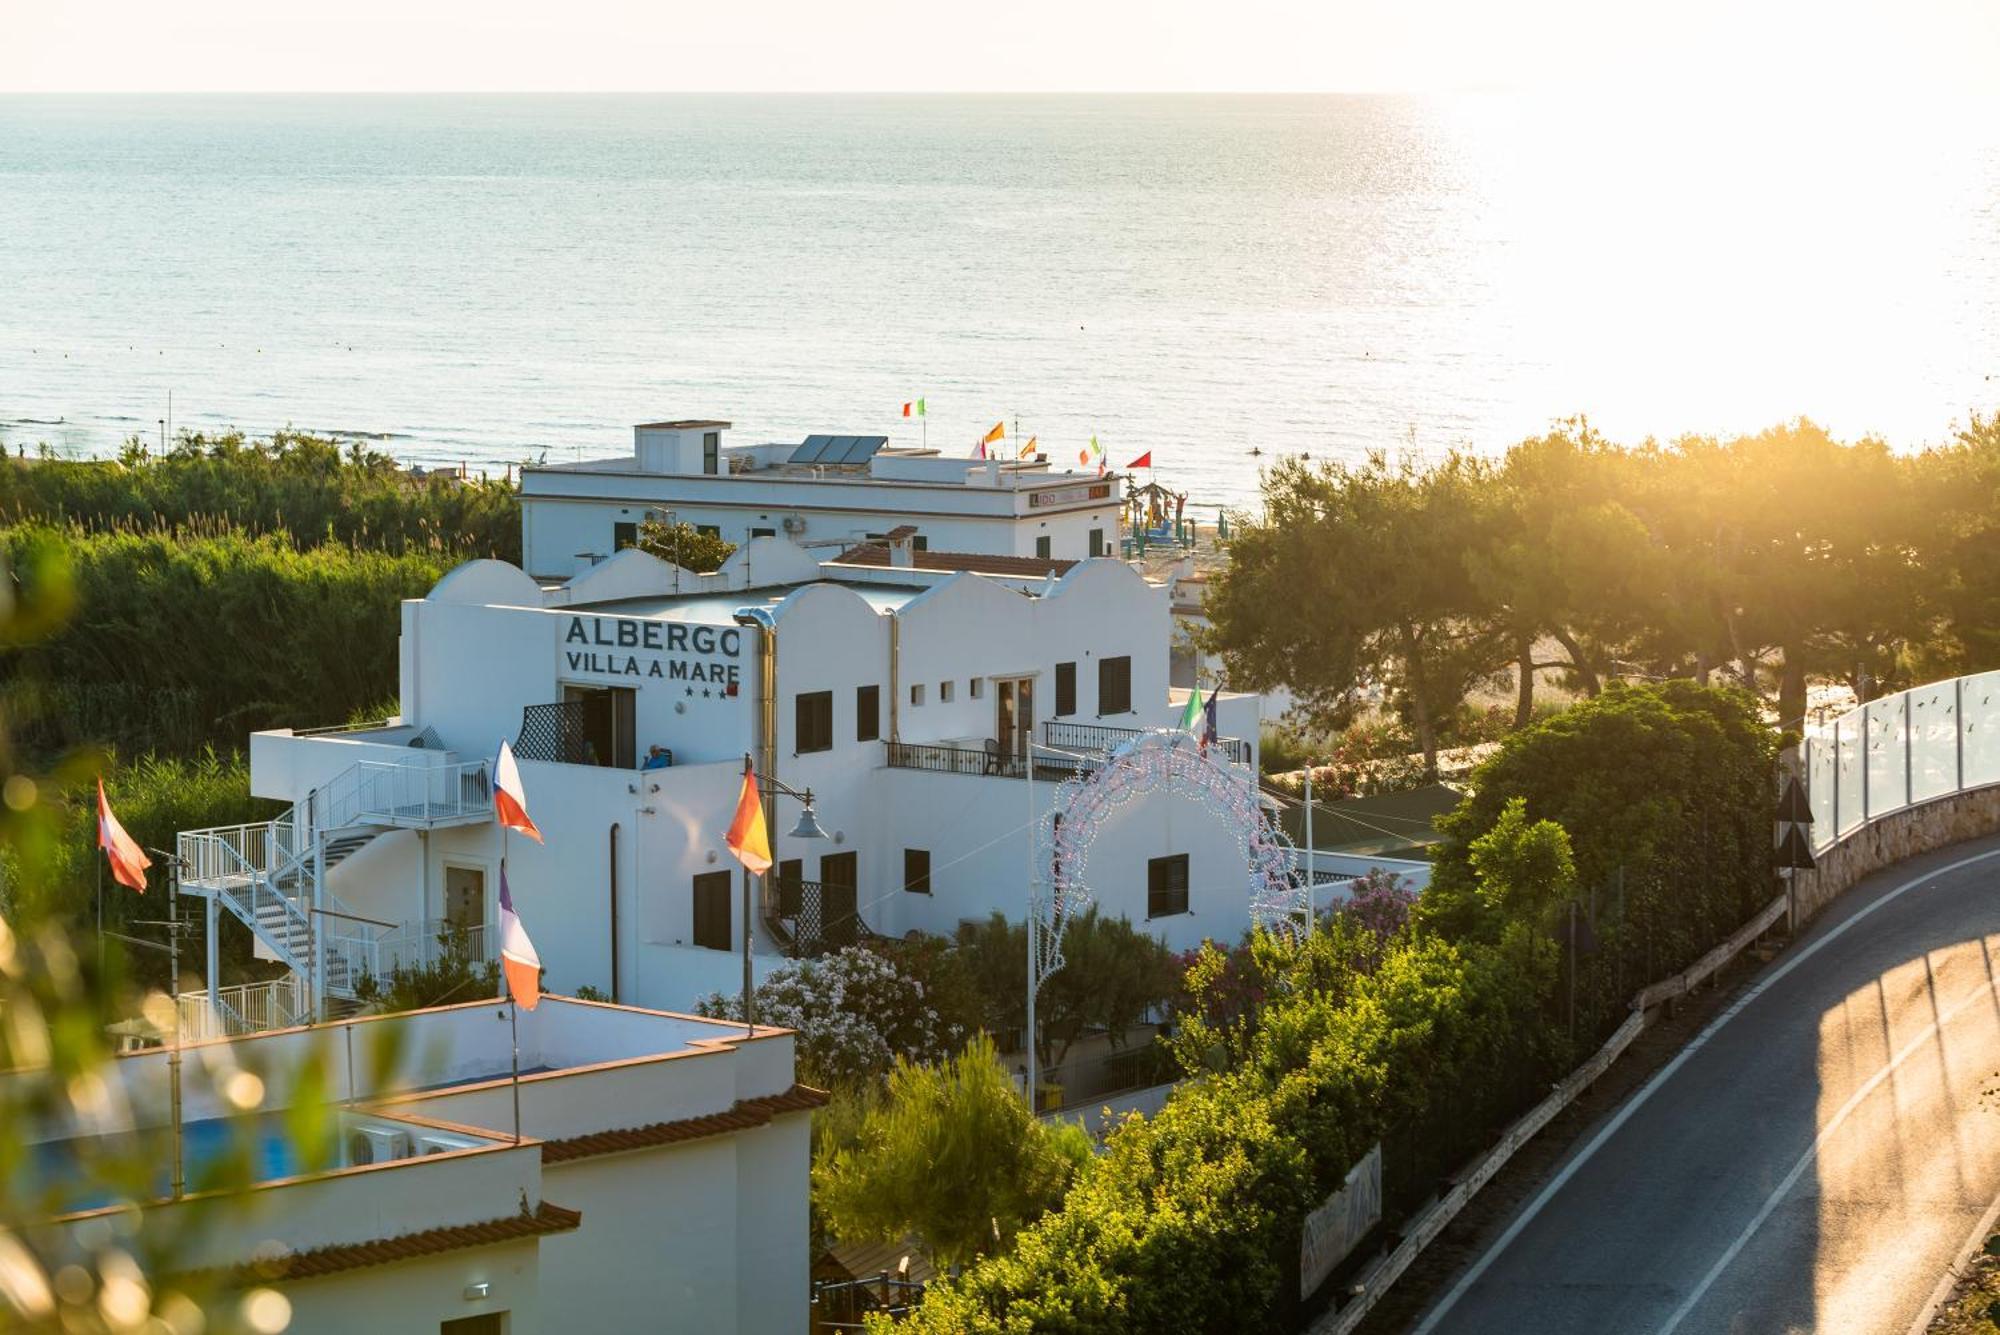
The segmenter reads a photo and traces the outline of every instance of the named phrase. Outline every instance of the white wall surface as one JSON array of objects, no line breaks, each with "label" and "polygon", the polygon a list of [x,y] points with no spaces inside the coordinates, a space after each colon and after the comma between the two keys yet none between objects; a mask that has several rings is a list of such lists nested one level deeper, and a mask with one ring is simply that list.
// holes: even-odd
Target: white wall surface
[{"label": "white wall surface", "polygon": [[[384,1266],[374,1266],[313,1280],[285,1283],[279,1287],[293,1305],[288,1335],[435,1335],[443,1321],[494,1312],[506,1312],[508,1335],[567,1335],[578,1330],[575,1311],[545,1308],[540,1289],[538,1248],[575,1234],[558,1235],[460,1251]],[[464,1291],[476,1281],[490,1285],[486,1299],[467,1301]],[[544,1311],[551,1311],[556,1319],[545,1324]]]}]

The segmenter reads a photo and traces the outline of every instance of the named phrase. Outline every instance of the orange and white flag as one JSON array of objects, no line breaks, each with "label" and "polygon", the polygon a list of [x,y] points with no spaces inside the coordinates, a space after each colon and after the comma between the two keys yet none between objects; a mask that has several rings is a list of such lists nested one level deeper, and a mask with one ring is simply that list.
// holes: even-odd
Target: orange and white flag
[{"label": "orange and white flag", "polygon": [[525,794],[518,766],[509,743],[502,739],[494,767],[494,800],[496,819],[501,826],[521,833],[541,843],[543,838],[527,812]]},{"label": "orange and white flag", "polygon": [[754,874],[764,874],[773,864],[763,806],[752,767],[746,757],[742,784],[734,818],[726,836],[726,845],[743,866]]},{"label": "orange and white flag", "polygon": [[509,992],[517,1007],[532,1011],[539,1001],[541,965],[538,954],[513,907],[504,861],[500,871],[499,901],[501,936],[500,950],[503,975]]},{"label": "orange and white flag", "polygon": [[145,872],[151,865],[150,860],[117,820],[108,803],[101,775],[98,779],[98,846],[106,853],[115,881],[143,893],[145,889]]}]

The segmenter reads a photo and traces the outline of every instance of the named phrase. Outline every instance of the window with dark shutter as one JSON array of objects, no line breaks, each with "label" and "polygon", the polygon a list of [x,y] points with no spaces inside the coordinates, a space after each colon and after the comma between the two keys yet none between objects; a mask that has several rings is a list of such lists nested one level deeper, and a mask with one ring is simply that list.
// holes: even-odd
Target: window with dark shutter
[{"label": "window with dark shutter", "polygon": [[904,853],[904,888],[906,892],[927,894],[931,893],[930,875],[931,857],[929,850],[905,848]]},{"label": "window with dark shutter", "polygon": [[1188,881],[1189,861],[1187,853],[1150,859],[1148,863],[1148,918],[1189,913]]},{"label": "window with dark shutter", "polygon": [[1076,713],[1076,662],[1058,662],[1055,667],[1055,698],[1054,715],[1059,718]]},{"label": "window with dark shutter", "polygon": [[693,878],[693,941],[696,946],[727,951],[732,949],[730,910],[731,873],[726,870],[696,874]]},{"label": "window with dark shutter", "polygon": [[795,752],[802,753],[829,751],[832,747],[832,691],[799,693],[795,698]]},{"label": "window with dark shutter", "polygon": [[877,740],[880,735],[880,685],[867,685],[856,688],[856,740],[862,742]]},{"label": "window with dark shutter", "polygon": [[1100,659],[1098,667],[1098,714],[1103,715],[1131,713],[1131,660],[1129,656]]}]

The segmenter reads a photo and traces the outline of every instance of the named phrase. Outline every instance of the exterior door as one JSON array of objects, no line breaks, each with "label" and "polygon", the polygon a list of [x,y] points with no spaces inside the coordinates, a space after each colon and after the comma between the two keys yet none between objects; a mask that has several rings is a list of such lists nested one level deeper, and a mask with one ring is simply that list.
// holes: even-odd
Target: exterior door
[{"label": "exterior door", "polygon": [[448,928],[455,932],[479,933],[486,925],[486,888],[485,873],[482,868],[447,865],[444,872],[445,890],[444,917]]},{"label": "exterior door", "polygon": [[1020,758],[1026,755],[1033,735],[1034,719],[1033,678],[1001,679],[996,682],[996,738],[1003,752],[1011,757]]},{"label": "exterior door", "polygon": [[822,855],[819,865],[822,897],[821,926],[824,941],[829,947],[840,948],[853,945],[858,937],[857,896],[858,867],[856,852]]}]

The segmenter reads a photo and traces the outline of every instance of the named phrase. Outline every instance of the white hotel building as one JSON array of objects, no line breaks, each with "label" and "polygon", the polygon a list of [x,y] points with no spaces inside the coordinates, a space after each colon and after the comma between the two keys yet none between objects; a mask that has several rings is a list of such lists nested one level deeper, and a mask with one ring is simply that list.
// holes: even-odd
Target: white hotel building
[{"label": "white hotel building", "polygon": [[[511,891],[557,993],[589,986],[620,1002],[676,1010],[741,984],[742,874],[723,844],[747,754],[763,775],[812,792],[824,839],[795,838],[800,804],[783,797],[766,806],[778,867],[756,886],[749,924],[757,970],[867,934],[952,933],[963,920],[1025,913],[1030,821],[1046,816],[1060,779],[1138,730],[1173,724],[1184,700],[1168,688],[1168,593],[1116,559],[1065,561],[916,550],[905,527],[891,541],[815,554],[779,537],[753,538],[712,575],[688,573],[634,548],[562,582],[538,581],[505,562],[473,561],[402,607],[400,717],[383,726],[255,733],[250,740],[253,792],[291,804],[278,821],[182,834],[183,891],[253,926],[262,954],[283,960],[306,993],[335,1004],[396,961],[426,954],[446,924],[481,938],[495,920],[502,833],[491,820],[489,761],[503,737],[513,743],[542,843],[506,836]],[[1088,864],[1089,890],[1107,916],[1124,916],[1177,948],[1238,937],[1252,921],[1240,832],[1198,799],[1163,788],[1123,805],[1100,828]],[[1256,779],[1257,698],[1225,695],[1217,706],[1225,754],[1246,786]],[[292,1019],[301,1002],[245,991],[221,999],[253,1023]],[[657,747],[672,764],[643,769]]]},{"label": "white hotel building", "polygon": [[632,544],[647,516],[687,523],[740,545],[765,535],[812,547],[846,548],[905,525],[915,528],[915,548],[1073,560],[1117,553],[1122,488],[1119,477],[1052,469],[1046,461],[951,456],[934,449],[891,446],[885,436],[811,435],[801,442],[737,445],[725,443],[730,422],[685,420],[637,425],[631,456],[524,468],[521,479],[524,567],[537,579],[561,579]]}]

